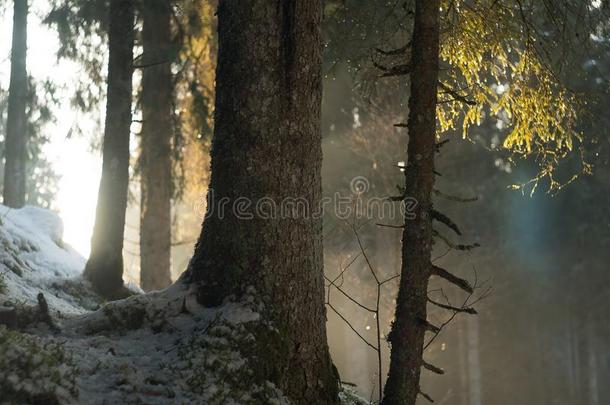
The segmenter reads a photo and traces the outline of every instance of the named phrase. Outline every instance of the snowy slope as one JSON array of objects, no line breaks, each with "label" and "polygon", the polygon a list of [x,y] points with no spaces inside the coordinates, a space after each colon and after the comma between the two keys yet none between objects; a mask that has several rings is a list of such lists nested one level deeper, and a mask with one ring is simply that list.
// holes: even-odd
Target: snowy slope
[{"label": "snowy slope", "polygon": [[[55,328],[50,328],[42,322],[31,325],[24,330],[13,331],[0,324],[0,403],[99,404],[290,404],[281,392],[270,382],[256,380],[255,365],[248,364],[239,352],[253,340],[249,326],[273,328],[262,321],[259,313],[262,308],[252,295],[214,309],[203,308],[197,302],[195,292],[185,285],[178,283],[161,292],[135,295],[125,300],[103,304],[81,275],[86,261],[62,241],[62,222],[56,215],[46,210],[30,207],[14,211],[0,205],[0,307],[36,307],[38,293],[44,293]],[[347,388],[341,394],[342,404],[366,404]]]},{"label": "snowy slope", "polygon": [[0,291],[0,303],[8,299],[15,302],[33,305],[37,302],[36,297],[39,292],[43,292],[52,312],[58,312],[64,315],[81,314],[99,306],[99,301],[91,291],[89,285],[81,277],[85,264],[85,259],[62,241],[63,225],[61,220],[56,214],[44,209],[28,206],[21,209],[10,209],[0,204],[0,276],[4,291]]}]

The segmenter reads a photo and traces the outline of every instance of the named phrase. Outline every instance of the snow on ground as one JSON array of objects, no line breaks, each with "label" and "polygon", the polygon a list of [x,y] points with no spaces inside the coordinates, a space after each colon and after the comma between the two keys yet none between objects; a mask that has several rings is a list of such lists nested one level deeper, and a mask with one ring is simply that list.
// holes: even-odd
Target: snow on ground
[{"label": "snow on ground", "polygon": [[26,304],[36,304],[38,292],[43,292],[52,312],[58,311],[64,315],[72,315],[86,312],[99,306],[100,300],[91,290],[89,285],[81,279],[81,275],[85,265],[85,259],[62,241],[63,227],[61,219],[55,214],[47,210],[29,206],[16,210],[0,205],[0,276],[6,287],[5,295],[14,301]]},{"label": "snow on ground", "polygon": [[[42,209],[31,207],[16,210],[0,207],[0,308],[20,308],[31,311],[38,304],[37,295],[43,293],[49,306],[53,325],[40,321],[20,331],[9,330],[0,324],[0,403],[89,404],[286,404],[290,403],[271,382],[253,383],[255,372],[236,349],[248,344],[253,338],[246,325],[260,321],[260,306],[256,304],[253,296],[245,296],[240,303],[226,304],[218,308],[205,309],[196,302],[194,293],[180,283],[160,292],[135,295],[125,300],[104,304],[81,276],[86,261],[62,241],[62,222],[56,215]],[[343,404],[365,404],[347,388],[341,394]]]}]

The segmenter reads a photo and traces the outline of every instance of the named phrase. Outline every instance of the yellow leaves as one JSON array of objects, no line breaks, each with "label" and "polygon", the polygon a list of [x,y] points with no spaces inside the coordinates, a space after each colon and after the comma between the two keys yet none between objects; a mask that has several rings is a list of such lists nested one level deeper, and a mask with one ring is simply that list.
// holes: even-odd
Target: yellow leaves
[{"label": "yellow leaves", "polygon": [[[476,100],[476,105],[468,105],[445,94],[441,86],[439,93],[438,119],[440,131],[453,130],[460,122],[464,138],[473,126],[478,126],[487,113],[502,121],[508,131],[502,146],[514,154],[525,157],[534,156],[540,164],[540,174],[551,179],[553,171],[561,159],[573,150],[581,135],[574,129],[582,104],[575,95],[565,89],[542,59],[538,48],[528,29],[524,28],[513,1],[482,0],[475,2],[464,0],[447,0],[443,6],[448,11],[444,16],[440,56],[442,62],[449,67],[442,70],[444,84],[453,89],[461,89],[468,99]],[[551,186],[557,186],[552,179]]]},{"label": "yellow leaves", "polygon": [[[204,192],[207,184],[207,170],[203,170],[209,166],[209,133],[213,127],[213,118],[215,83],[216,49],[214,33],[214,8],[210,2],[193,2],[186,7],[182,22],[183,32],[183,43],[180,56],[183,66],[179,81],[176,88],[177,96],[177,107],[180,111],[180,123],[183,136],[181,153],[182,157],[180,170],[184,179],[183,191],[185,200],[198,200]],[[193,25],[192,20],[198,22]]]}]

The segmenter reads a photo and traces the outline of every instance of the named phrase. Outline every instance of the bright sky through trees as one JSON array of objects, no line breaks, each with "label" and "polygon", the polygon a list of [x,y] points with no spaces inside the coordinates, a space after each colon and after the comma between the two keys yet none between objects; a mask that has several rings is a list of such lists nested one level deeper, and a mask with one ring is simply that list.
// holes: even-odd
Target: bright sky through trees
[{"label": "bright sky through trees", "polygon": [[[53,109],[57,121],[46,126],[44,130],[51,140],[44,150],[60,178],[59,189],[55,206],[64,221],[64,240],[85,256],[89,254],[91,233],[95,211],[95,205],[101,167],[101,159],[98,152],[91,152],[90,144],[95,126],[89,117],[77,113],[69,104],[70,88],[79,74],[78,64],[64,60],[57,62],[56,53],[59,44],[55,33],[42,24],[40,16],[45,15],[48,10],[40,10],[41,2],[35,2],[29,14],[27,67],[28,73],[38,81],[51,77],[58,87],[57,95],[61,104]],[[12,21],[12,9],[8,7],[0,12],[0,59],[2,63],[0,69],[0,88],[6,92],[9,86]],[[87,136],[82,137],[77,135],[67,138],[71,128],[77,121]]]}]

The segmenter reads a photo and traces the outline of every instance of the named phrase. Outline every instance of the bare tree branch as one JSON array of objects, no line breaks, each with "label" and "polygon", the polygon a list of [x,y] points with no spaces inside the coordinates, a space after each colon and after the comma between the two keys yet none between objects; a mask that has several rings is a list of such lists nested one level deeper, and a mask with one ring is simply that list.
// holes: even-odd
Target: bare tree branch
[{"label": "bare tree branch", "polygon": [[426,369],[437,374],[441,375],[445,374],[445,371],[442,369],[429,363],[424,360],[422,360],[422,366]]},{"label": "bare tree branch", "polygon": [[431,215],[432,219],[442,223],[448,227],[456,233],[457,235],[462,236],[462,234],[458,226],[446,215],[434,209],[431,210]]},{"label": "bare tree branch", "polygon": [[433,265],[431,270],[431,274],[435,276],[440,277],[453,284],[470,294],[474,292],[473,288],[467,280],[458,277],[454,275],[448,271],[437,266]]},{"label": "bare tree branch", "polygon": [[449,305],[440,303],[430,298],[428,298],[428,302],[440,308],[452,311],[461,313],[465,313],[475,315],[477,314],[477,312],[474,308],[470,307],[461,307],[463,308],[456,307]]},{"label": "bare tree branch", "polygon": [[419,394],[427,400],[432,403],[434,403],[434,399],[433,401],[432,397],[425,393],[421,391],[421,389],[420,388]]},{"label": "bare tree branch", "polygon": [[440,190],[434,189],[433,191],[435,195],[436,195],[447,200],[466,203],[478,201],[478,197],[466,198],[465,198],[454,196],[449,195],[442,192]]}]

